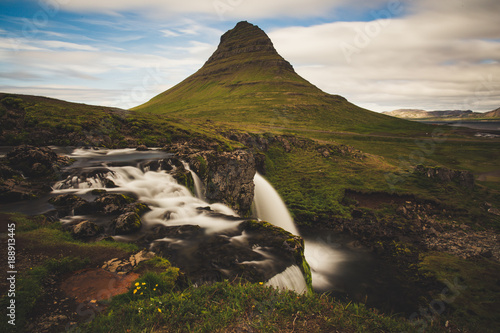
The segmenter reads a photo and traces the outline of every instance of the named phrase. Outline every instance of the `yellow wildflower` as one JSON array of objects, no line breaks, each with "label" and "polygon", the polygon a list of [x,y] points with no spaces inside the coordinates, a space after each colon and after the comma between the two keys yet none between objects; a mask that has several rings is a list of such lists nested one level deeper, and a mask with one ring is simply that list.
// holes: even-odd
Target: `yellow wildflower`
[{"label": "yellow wildflower", "polygon": [[136,281],[135,286],[139,286],[139,282],[137,282]]},{"label": "yellow wildflower", "polygon": [[142,285],[146,285],[145,281],[144,283],[143,281]]},{"label": "yellow wildflower", "polygon": [[160,312],[162,312],[161,309],[158,308],[158,312],[162,313]]},{"label": "yellow wildflower", "polygon": [[136,288],[133,292],[134,295],[137,291],[137,290]]}]

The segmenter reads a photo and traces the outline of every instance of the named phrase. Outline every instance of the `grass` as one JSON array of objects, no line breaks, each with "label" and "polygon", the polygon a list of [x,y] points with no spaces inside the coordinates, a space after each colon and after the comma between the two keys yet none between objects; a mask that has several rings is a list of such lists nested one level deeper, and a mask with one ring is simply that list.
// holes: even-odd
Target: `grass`
[{"label": "grass", "polygon": [[[35,306],[39,306],[38,302],[45,296],[45,282],[47,278],[54,277],[93,265],[97,263],[102,265],[101,259],[107,256],[118,256],[138,251],[138,246],[130,244],[106,241],[94,243],[86,243],[73,239],[69,233],[61,230],[59,223],[49,221],[43,216],[30,217],[19,213],[9,214],[2,216],[9,223],[15,223],[16,237],[16,244],[22,244],[22,252],[18,250],[16,258],[16,267],[20,273],[16,275],[16,330],[21,332]],[[7,332],[13,327],[7,326],[7,321],[2,320],[0,324],[0,330]],[[0,300],[1,307],[6,306],[9,299],[6,293]]]},{"label": "grass", "polygon": [[83,332],[209,332],[244,331],[267,332],[291,331],[304,332],[341,330],[343,332],[378,332],[413,331],[412,326],[403,320],[384,316],[357,304],[344,304],[336,302],[325,296],[321,297],[314,295],[299,295],[290,291],[283,291],[257,284],[243,284],[226,281],[197,287],[192,286],[182,290],[172,290],[161,295],[133,293],[137,288],[143,286],[149,288],[162,279],[152,274],[140,280],[128,293],[114,298],[109,305],[108,312],[98,317],[89,324],[83,327]]},{"label": "grass", "polygon": [[[48,277],[74,271],[83,268],[89,263],[89,259],[85,259],[70,257],[66,257],[59,259],[47,259],[40,265],[34,267],[30,267],[29,271],[23,272],[20,279],[16,281],[16,290],[14,298],[8,298],[6,294],[0,300],[1,308],[8,307],[10,299],[15,299],[16,308],[15,313],[15,331],[22,331],[22,327],[26,324],[30,313],[34,308],[39,300],[45,295],[44,282]],[[5,319],[0,322],[0,329],[4,332],[10,332],[12,328]]]},{"label": "grass", "polygon": [[[145,103],[132,109],[140,113],[157,114],[187,120],[208,120],[214,122],[229,124],[234,128],[246,129],[250,126],[264,126],[270,129],[281,127],[297,129],[351,131],[363,133],[394,133],[406,135],[429,131],[432,126],[390,117],[361,108],[349,102],[341,96],[327,94],[298,75],[290,65],[272,47],[272,43],[261,30],[249,27],[230,31],[213,56],[200,70],[172,88],[162,93]],[[232,50],[245,47],[252,48],[252,52],[236,52]]]},{"label": "grass", "polygon": [[443,290],[440,295],[436,295],[436,299],[441,300],[445,304],[440,304],[440,308],[444,306],[446,311],[451,314],[450,320],[455,322],[473,332],[497,332],[500,315],[498,311],[500,307],[500,287],[498,282],[500,274],[500,263],[486,259],[470,260],[464,260],[448,254],[434,252],[423,255],[420,270],[435,277],[447,286],[447,290]]},{"label": "grass", "polygon": [[225,138],[215,131],[208,131],[200,126],[194,126],[189,122],[168,117],[113,108],[66,102],[61,100],[37,96],[6,94],[0,94],[0,145],[10,145],[27,144],[40,145],[55,145],[64,146],[77,145],[98,146],[112,148],[120,148],[141,145],[160,147],[181,140],[196,140],[217,142],[221,147],[226,148],[238,144]]}]

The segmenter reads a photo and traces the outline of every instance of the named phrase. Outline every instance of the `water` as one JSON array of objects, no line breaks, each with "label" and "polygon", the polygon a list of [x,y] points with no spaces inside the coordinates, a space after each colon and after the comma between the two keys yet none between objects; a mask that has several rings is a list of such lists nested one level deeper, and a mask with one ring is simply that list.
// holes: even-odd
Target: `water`
[{"label": "water", "polygon": [[[203,200],[203,187],[197,175],[184,163],[184,168],[190,172],[195,182],[196,193],[195,197],[187,188],[178,184],[172,176],[163,170],[153,171],[141,166],[144,158],[152,160],[168,156],[160,151],[138,152],[128,149],[115,151],[111,150],[100,151],[77,149],[69,155],[78,161],[72,166],[73,172],[65,179],[56,183],[53,187],[53,195],[72,193],[88,198],[93,189],[104,189],[109,192],[130,194],[149,206],[151,210],[141,217],[143,225],[140,233],[144,234],[159,226],[200,226],[203,232],[199,241],[202,242],[212,235],[219,237],[226,234],[232,244],[245,244],[248,240],[246,233],[238,234],[238,226],[242,222],[231,208],[219,203],[210,204]],[[271,185],[258,175],[257,197],[264,197],[263,201],[257,201],[259,217],[271,222],[278,221],[278,226],[283,226],[288,230],[297,234],[295,226],[285,206]],[[292,289],[299,293],[307,292],[307,287],[303,274],[296,265],[281,268],[282,272],[273,276],[265,284],[276,287]],[[277,270],[280,266],[279,259],[273,255],[273,250],[254,246],[252,251],[258,254],[261,259],[243,262],[239,265],[251,265],[258,271],[269,273]],[[193,240],[176,239],[175,237],[166,237],[151,240],[151,249],[155,250],[162,246],[179,249],[185,257],[192,256]],[[135,241],[141,238],[140,234],[114,237],[117,241]],[[61,220],[64,222],[72,222],[76,219],[93,219],[89,216],[71,216]],[[105,188],[110,181],[117,187]]]},{"label": "water", "polygon": [[[370,307],[375,307],[388,313],[401,312],[411,313],[415,307],[409,300],[401,295],[411,295],[411,290],[404,289],[394,273],[398,269],[389,264],[380,260],[373,255],[370,250],[360,245],[351,237],[328,229],[308,228],[303,228],[300,233],[304,240],[305,256],[311,270],[313,290],[317,293],[328,293],[337,298],[346,300],[365,303]],[[261,176],[257,174],[255,178],[256,194],[255,201],[261,202],[261,210],[257,209],[257,217],[274,224],[279,221],[282,227],[288,231],[293,230],[295,235],[299,234],[285,204],[269,183]],[[280,288],[284,286],[293,286],[300,290],[303,279],[298,266],[290,266],[282,273],[271,279],[268,283]],[[275,210],[273,214],[260,215],[264,212],[266,213],[270,210]],[[287,214],[279,215],[275,212],[285,212]]]},{"label": "water", "polygon": [[[142,216],[143,228],[147,229],[153,226],[163,225],[167,226],[198,225],[205,229],[206,233],[210,234],[224,230],[237,228],[238,224],[232,221],[207,215],[197,208],[202,207],[209,207],[212,212],[228,216],[238,216],[233,210],[221,204],[209,204],[204,201],[193,196],[187,188],[178,184],[173,177],[164,170],[154,171],[143,171],[139,167],[129,166],[108,167],[109,172],[98,178],[94,177],[81,181],[74,176],[56,183],[53,192],[55,194],[74,193],[82,196],[95,189],[104,189],[108,192],[125,193],[133,194],[142,202],[149,206],[152,210]],[[111,180],[117,187],[115,188],[105,188],[105,180]]]},{"label": "water", "polygon": [[257,172],[254,178],[255,189],[254,196],[254,201],[257,217],[261,220],[269,222],[286,230],[295,235],[300,235],[289,212],[283,201],[277,192],[268,181]]},{"label": "water", "polygon": [[298,293],[303,293],[307,292],[307,285],[304,278],[301,269],[296,265],[291,265],[286,270],[281,273],[276,275],[272,278],[266,282],[266,284],[280,289],[289,289],[294,290]]},{"label": "water", "polygon": [[203,185],[200,179],[196,173],[190,169],[189,164],[185,162],[183,162],[185,169],[189,171],[192,177],[194,182],[195,188],[196,197],[200,199],[205,200],[204,193]]},{"label": "water", "polygon": [[500,131],[500,121],[446,121],[418,121],[423,123],[437,125],[446,125],[456,127],[465,127],[474,129],[478,130],[491,131]]}]

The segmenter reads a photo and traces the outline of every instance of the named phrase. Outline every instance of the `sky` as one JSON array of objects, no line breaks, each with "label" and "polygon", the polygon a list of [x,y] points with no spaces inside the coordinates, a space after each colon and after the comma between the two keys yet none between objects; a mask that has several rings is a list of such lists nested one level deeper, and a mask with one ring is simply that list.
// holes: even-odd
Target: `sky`
[{"label": "sky", "polygon": [[222,34],[243,20],[257,25],[267,33],[279,53],[294,66],[297,73],[324,91],[343,96],[356,105],[378,112],[404,108],[434,110],[458,109],[485,112],[500,107],[500,0],[382,0],[362,1],[336,0],[118,0],[0,0],[0,92],[39,95],[88,104],[129,108],[139,105],[173,86],[198,70],[216,49]]}]

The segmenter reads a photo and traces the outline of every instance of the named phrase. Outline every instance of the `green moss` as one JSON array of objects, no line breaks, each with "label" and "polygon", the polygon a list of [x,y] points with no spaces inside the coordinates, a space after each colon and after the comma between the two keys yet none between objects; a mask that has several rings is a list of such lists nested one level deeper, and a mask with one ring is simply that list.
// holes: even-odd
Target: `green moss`
[{"label": "green moss", "polygon": [[425,274],[435,277],[445,285],[440,294],[435,299],[443,301],[447,312],[452,312],[451,321],[477,332],[496,332],[500,319],[500,315],[497,310],[500,306],[500,287],[498,283],[500,274],[500,264],[487,259],[467,260],[445,253],[434,252],[423,255],[419,270]]}]

